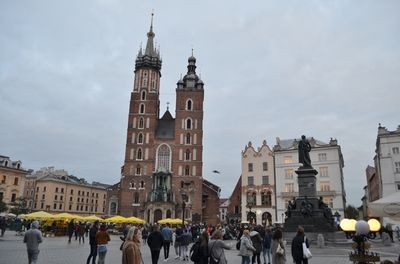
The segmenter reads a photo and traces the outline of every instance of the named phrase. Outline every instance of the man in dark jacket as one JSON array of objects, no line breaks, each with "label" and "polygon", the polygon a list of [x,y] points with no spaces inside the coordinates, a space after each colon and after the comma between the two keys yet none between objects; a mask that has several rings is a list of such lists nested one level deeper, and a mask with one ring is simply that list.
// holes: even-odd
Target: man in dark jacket
[{"label": "man in dark jacket", "polygon": [[68,227],[68,234],[69,240],[68,238],[68,243],[71,243],[71,239],[74,232],[75,227],[74,225],[74,221],[73,219],[69,222]]},{"label": "man in dark jacket", "polygon": [[87,264],[90,264],[90,260],[92,257],[92,264],[95,264],[96,262],[97,252],[97,248],[96,235],[98,231],[99,223],[98,221],[95,221],[93,225],[90,229],[89,234],[90,253],[90,254],[87,259]]},{"label": "man in dark jacket", "polygon": [[[264,264],[268,263],[268,264],[272,263],[271,262],[271,248],[272,236],[272,232],[270,227],[267,227],[264,238],[263,239],[263,254]],[[268,262],[267,261],[268,258]]]},{"label": "man in dark jacket", "polygon": [[160,232],[158,224],[153,226],[153,230],[149,235],[147,240],[147,244],[149,245],[151,252],[152,262],[153,264],[157,264],[158,262],[160,252],[161,248],[162,247],[164,242],[162,233]]},{"label": "man in dark jacket", "polygon": [[297,233],[292,242],[292,244],[291,248],[293,260],[295,264],[308,264],[308,259],[303,256],[303,248],[302,243],[305,242],[308,249],[309,245],[308,239],[305,238],[304,230],[303,227],[299,226],[297,232]]},{"label": "man in dark jacket", "polygon": [[263,240],[259,233],[255,230],[257,229],[253,229],[250,233],[250,238],[252,242],[253,246],[253,247],[257,250],[253,252],[252,260],[252,264],[253,264],[257,261],[258,264],[261,264],[260,255],[262,248],[262,244]]}]

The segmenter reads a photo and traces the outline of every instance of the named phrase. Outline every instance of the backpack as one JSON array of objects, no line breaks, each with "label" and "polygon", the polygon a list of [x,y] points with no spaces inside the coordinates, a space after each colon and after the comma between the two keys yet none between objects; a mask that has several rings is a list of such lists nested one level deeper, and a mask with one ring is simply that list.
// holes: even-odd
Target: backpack
[{"label": "backpack", "polygon": [[198,262],[199,261],[201,257],[200,246],[200,242],[198,241],[196,242],[192,245],[192,246],[190,250],[190,260],[194,262]]}]

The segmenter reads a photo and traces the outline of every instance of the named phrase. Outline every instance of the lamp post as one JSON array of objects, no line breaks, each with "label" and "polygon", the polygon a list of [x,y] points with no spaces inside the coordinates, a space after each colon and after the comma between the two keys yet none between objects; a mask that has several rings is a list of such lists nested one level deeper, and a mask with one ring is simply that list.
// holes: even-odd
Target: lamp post
[{"label": "lamp post", "polygon": [[182,226],[184,226],[185,212],[186,203],[185,202],[185,196],[186,195],[182,194]]}]

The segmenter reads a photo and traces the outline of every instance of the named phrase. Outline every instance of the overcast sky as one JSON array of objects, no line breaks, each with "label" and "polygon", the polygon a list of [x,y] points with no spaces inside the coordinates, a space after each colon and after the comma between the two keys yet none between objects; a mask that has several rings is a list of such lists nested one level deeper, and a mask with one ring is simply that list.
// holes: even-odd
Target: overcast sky
[{"label": "overcast sky", "polygon": [[[154,21],[155,41],[160,45],[163,60],[161,87],[161,114],[165,111],[167,102],[171,102],[170,111],[174,113],[176,83],[180,75],[186,73],[187,61],[193,46],[199,72],[205,84],[204,119],[204,177],[222,187],[222,197],[229,197],[241,172],[241,152],[250,140],[257,148],[265,138],[272,148],[276,137],[283,139],[299,137],[302,133],[328,143],[331,137],[337,138],[342,148],[345,163],[344,174],[348,203],[358,206],[363,193],[366,166],[373,163],[378,123],[394,131],[400,123],[400,1],[254,1],[248,2],[236,1],[115,1],[107,0],[85,1],[0,1],[0,154],[10,156],[12,160],[21,160],[24,167],[36,170],[45,166],[62,168],[77,176],[110,184],[118,182],[124,157],[128,111],[135,58],[141,43],[145,46],[152,8],[155,12]],[[222,174],[212,174],[216,169]]]}]

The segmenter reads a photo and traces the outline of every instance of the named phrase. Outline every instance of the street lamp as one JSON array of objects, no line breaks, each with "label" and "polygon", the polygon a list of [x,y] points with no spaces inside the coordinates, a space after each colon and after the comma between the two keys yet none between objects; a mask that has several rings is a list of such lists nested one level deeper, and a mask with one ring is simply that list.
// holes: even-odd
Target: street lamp
[{"label": "street lamp", "polygon": [[186,195],[182,194],[182,226],[184,226],[185,212],[186,203],[185,202],[185,196]]}]

